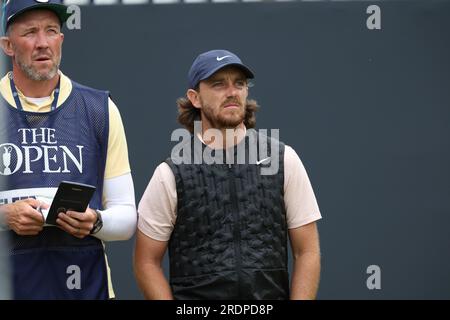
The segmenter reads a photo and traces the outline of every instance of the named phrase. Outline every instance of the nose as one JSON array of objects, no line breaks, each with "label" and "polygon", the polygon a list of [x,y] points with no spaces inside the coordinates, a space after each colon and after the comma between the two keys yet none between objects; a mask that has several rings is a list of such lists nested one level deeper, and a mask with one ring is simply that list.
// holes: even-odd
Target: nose
[{"label": "nose", "polygon": [[44,48],[48,48],[48,41],[46,33],[43,31],[41,31],[37,33],[36,42],[36,47],[40,49]]},{"label": "nose", "polygon": [[238,94],[239,89],[236,86],[232,81],[228,81],[230,82],[227,82],[227,96],[231,97],[233,96],[237,96]]}]

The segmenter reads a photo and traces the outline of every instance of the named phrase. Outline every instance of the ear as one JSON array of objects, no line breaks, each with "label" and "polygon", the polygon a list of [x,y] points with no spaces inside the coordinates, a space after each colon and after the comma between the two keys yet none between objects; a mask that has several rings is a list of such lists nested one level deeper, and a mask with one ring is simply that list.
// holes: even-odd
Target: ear
[{"label": "ear", "polygon": [[14,56],[14,52],[11,41],[10,41],[9,37],[4,36],[0,38],[2,48],[5,54],[11,57],[13,57]]},{"label": "ear", "polygon": [[192,89],[189,89],[186,94],[187,97],[195,108],[201,109],[200,99],[199,97],[199,93],[196,91]]},{"label": "ear", "polygon": [[64,35],[61,31],[60,35],[61,37],[61,43],[63,43],[64,39]]}]

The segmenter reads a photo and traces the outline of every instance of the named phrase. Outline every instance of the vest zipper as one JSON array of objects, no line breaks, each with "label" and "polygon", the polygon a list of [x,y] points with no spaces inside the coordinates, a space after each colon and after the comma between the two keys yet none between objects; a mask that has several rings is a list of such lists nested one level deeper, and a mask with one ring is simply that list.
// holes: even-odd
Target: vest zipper
[{"label": "vest zipper", "polygon": [[235,183],[235,177],[233,171],[233,169],[230,164],[228,168],[228,172],[230,191],[230,199],[232,204],[234,225],[233,235],[234,241],[234,247],[236,259],[236,269],[238,277],[238,297],[240,298],[242,294],[242,290],[241,286],[242,282],[242,264],[241,243],[240,222],[240,218],[238,208],[238,204],[236,188]]}]

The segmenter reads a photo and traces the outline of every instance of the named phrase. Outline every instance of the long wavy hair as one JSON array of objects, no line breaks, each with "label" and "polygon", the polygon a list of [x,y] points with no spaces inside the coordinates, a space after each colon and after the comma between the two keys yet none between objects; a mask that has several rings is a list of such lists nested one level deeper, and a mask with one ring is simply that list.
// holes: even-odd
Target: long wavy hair
[{"label": "long wavy hair", "polygon": [[[182,125],[192,133],[194,133],[194,121],[201,121],[201,112],[199,108],[194,107],[190,100],[184,97],[182,97],[177,99],[176,103],[177,103],[179,113],[177,118],[178,122]],[[247,99],[245,109],[244,123],[247,128],[254,128],[256,124],[256,111],[260,108],[255,99]]]}]

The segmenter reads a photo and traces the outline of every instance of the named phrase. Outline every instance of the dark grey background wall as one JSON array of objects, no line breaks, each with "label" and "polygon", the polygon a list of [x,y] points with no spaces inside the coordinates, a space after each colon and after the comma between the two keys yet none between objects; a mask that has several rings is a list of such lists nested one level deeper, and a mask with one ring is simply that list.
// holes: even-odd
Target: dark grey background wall
[{"label": "dark grey background wall", "polygon": [[[81,31],[66,31],[62,70],[74,80],[98,88],[109,89],[121,112],[126,130],[137,200],[139,200],[155,168],[171,151],[170,134],[177,127],[175,99],[185,93],[187,72],[192,61],[198,53],[215,48],[226,48],[239,54],[256,72],[255,85],[250,94],[263,106],[258,116],[258,128],[280,128],[281,139],[298,151],[309,174],[324,218],[319,224],[322,252],[322,274],[319,299],[383,299],[450,298],[450,233],[448,229],[450,222],[450,43],[450,3],[444,1],[392,2],[364,2],[322,2],[116,6],[82,6]],[[132,272],[132,251],[135,240],[106,244],[118,299],[141,299]],[[372,3],[381,7],[382,30],[368,30],[366,9]],[[373,264],[381,267],[381,290],[370,290],[366,287],[367,267]]]}]

